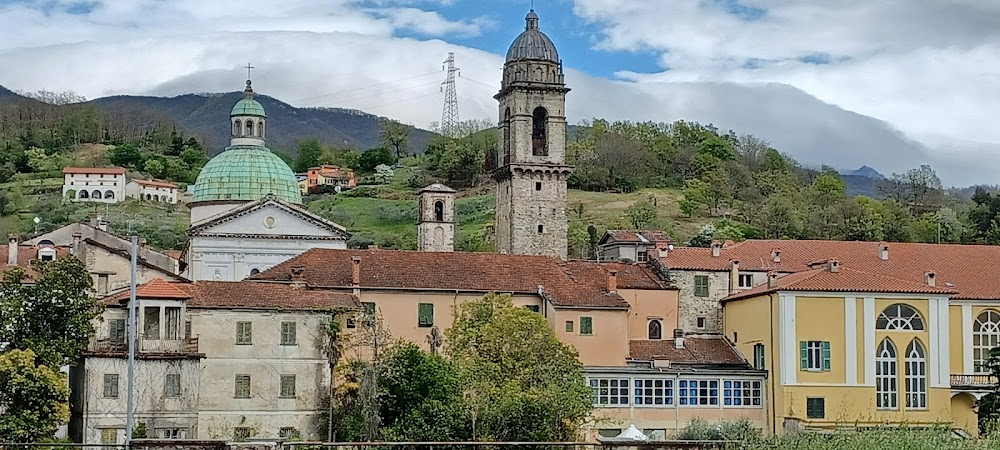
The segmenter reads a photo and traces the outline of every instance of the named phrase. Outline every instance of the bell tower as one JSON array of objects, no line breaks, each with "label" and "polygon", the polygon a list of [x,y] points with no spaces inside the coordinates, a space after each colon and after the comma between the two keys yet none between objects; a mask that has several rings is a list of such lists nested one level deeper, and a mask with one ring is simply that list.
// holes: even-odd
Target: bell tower
[{"label": "bell tower", "polygon": [[418,193],[418,250],[424,252],[454,252],[454,245],[455,220],[454,213],[454,202],[457,191],[441,184],[436,183],[421,189]]},{"label": "bell tower", "polygon": [[565,259],[567,252],[566,196],[567,180],[573,168],[565,163],[566,138],[565,98],[570,89],[565,86],[562,64],[554,44],[539,28],[539,16],[532,10],[527,14],[525,30],[514,40],[507,53],[500,92],[493,97],[499,102],[499,137],[496,167],[492,175],[497,183],[497,203],[495,223],[496,250],[501,253],[556,256]]}]

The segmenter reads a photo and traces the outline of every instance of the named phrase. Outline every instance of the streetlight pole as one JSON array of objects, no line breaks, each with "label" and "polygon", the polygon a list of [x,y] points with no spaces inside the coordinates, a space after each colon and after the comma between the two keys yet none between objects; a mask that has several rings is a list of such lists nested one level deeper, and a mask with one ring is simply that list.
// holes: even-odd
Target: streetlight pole
[{"label": "streetlight pole", "polygon": [[137,323],[138,306],[136,297],[138,236],[133,233],[131,237],[131,275],[128,326],[128,333],[127,388],[127,401],[125,446],[128,450],[131,445],[132,435],[135,425],[134,409],[135,405],[134,392],[134,370],[136,351],[136,346],[138,342]]}]

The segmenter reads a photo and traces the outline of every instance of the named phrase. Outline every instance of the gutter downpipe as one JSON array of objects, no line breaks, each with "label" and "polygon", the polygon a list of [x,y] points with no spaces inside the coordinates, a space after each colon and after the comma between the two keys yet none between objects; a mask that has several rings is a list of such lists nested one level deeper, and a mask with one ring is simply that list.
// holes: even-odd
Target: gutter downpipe
[{"label": "gutter downpipe", "polygon": [[[776,384],[777,380],[773,376],[768,376],[771,386],[770,392],[771,396],[770,402],[766,402],[765,405],[771,405],[768,413],[772,415],[772,435],[777,435],[777,421],[775,400]],[[768,294],[769,300],[769,321],[772,324],[769,326],[770,332],[770,340],[773,348],[774,340],[774,330],[773,311],[774,293]],[[770,355],[769,375],[773,373],[774,363],[774,348],[766,349]]]}]

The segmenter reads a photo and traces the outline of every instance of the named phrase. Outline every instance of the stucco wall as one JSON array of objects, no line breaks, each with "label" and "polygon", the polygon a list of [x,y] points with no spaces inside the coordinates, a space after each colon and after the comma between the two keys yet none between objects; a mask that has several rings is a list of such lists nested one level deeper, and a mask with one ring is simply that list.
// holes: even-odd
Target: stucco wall
[{"label": "stucco wall", "polygon": [[678,329],[679,321],[678,309],[679,291],[673,290],[639,290],[619,289],[617,293],[626,300],[630,306],[628,313],[629,339],[648,339],[648,325],[651,320],[659,320],[662,325],[661,339],[672,339],[674,329]]},{"label": "stucco wall", "polygon": [[[629,352],[628,345],[628,315],[626,310],[593,310],[555,309],[550,317],[550,321],[560,341],[573,346],[579,353],[579,358],[584,366],[624,366]],[[588,317],[592,318],[593,332],[589,336],[581,333],[581,317]],[[566,331],[566,322],[573,322],[573,332]]]}]

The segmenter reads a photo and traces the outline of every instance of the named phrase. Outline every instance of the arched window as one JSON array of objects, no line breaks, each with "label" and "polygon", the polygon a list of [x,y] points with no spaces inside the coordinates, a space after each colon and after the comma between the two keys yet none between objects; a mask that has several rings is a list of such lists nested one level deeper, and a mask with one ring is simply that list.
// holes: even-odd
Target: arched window
[{"label": "arched window", "polygon": [[242,128],[242,123],[239,119],[234,121],[233,132],[233,136],[241,136]]},{"label": "arched window", "polygon": [[503,122],[503,160],[500,165],[504,165],[510,162],[511,148],[511,111],[509,107],[505,110]]},{"label": "arched window", "polygon": [[548,156],[547,137],[547,126],[548,114],[546,109],[542,107],[538,107],[533,111],[532,118],[532,147],[534,156]]},{"label": "arched window", "polygon": [[87,199],[89,198],[89,194],[88,191],[85,190],[81,190],[79,193],[79,198],[82,199]]},{"label": "arched window", "polygon": [[444,207],[443,202],[439,200],[434,203],[434,215],[435,221],[442,222],[444,221]]},{"label": "arched window", "polygon": [[890,339],[885,338],[878,347],[876,357],[876,403],[878,409],[883,409],[896,410],[898,406],[897,356],[896,348]]},{"label": "arched window", "polygon": [[898,330],[919,331],[924,330],[924,326],[923,319],[915,309],[905,304],[893,304],[886,308],[879,316],[876,322],[876,329],[883,330]]},{"label": "arched window", "polygon": [[107,199],[114,199],[115,197],[115,195],[113,191],[109,190],[104,193],[104,198]]},{"label": "arched window", "polygon": [[263,121],[259,121],[258,124],[258,136],[262,138],[264,137],[264,123]]},{"label": "arched window", "polygon": [[922,345],[917,339],[913,339],[907,348],[905,356],[905,371],[906,405],[906,409],[927,409],[927,384],[925,351]]},{"label": "arched window", "polygon": [[247,119],[246,124],[246,130],[245,135],[249,137],[252,137],[254,128],[253,121]]},{"label": "arched window", "polygon": [[252,268],[250,271],[250,276],[252,276],[260,273],[260,270],[257,268]]},{"label": "arched window", "polygon": [[984,367],[989,355],[990,350],[995,347],[1000,346],[1000,313],[995,310],[989,309],[979,314],[973,326],[973,350],[974,370],[978,373],[986,373],[989,371]]},{"label": "arched window", "polygon": [[658,340],[662,339],[662,324],[660,320],[654,320],[649,320],[648,329],[648,339],[653,340]]},{"label": "arched window", "polygon": [[98,190],[94,190],[91,195],[92,198],[95,199],[101,199],[102,197],[102,195],[100,191]]},{"label": "arched window", "polygon": [[155,200],[153,201],[159,202],[160,200],[160,196],[158,195],[154,195],[153,199]]}]

